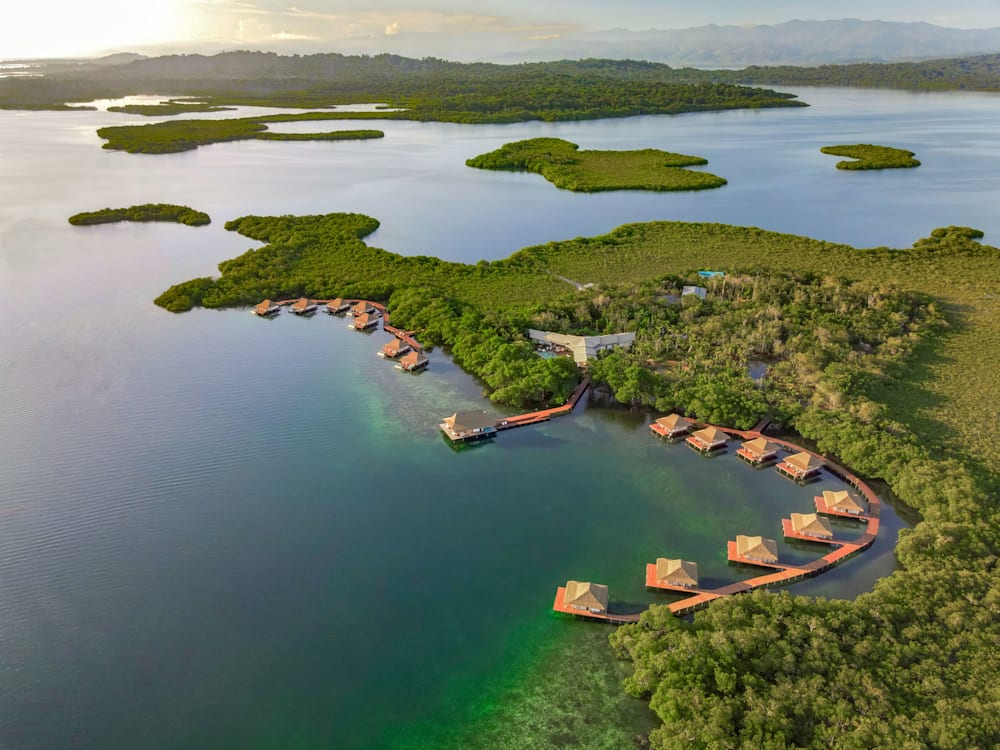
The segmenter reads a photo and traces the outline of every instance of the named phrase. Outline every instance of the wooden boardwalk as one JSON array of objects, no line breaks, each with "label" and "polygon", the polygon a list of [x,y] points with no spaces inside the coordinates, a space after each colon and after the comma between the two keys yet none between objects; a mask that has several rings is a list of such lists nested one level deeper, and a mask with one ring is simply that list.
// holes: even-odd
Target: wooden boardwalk
[{"label": "wooden boardwalk", "polygon": [[[391,325],[389,311],[384,304],[370,300],[342,298],[345,304],[352,305],[363,302],[377,309],[382,317],[383,329],[387,332],[406,342],[412,349],[419,352],[423,351],[423,346],[414,338],[415,332],[401,329]],[[297,299],[279,300],[275,304],[279,306],[287,306],[297,301]],[[326,299],[309,299],[310,304],[325,305],[331,301]]]},{"label": "wooden boardwalk", "polygon": [[590,377],[585,375],[566,403],[560,406],[505,418],[497,421],[495,427],[499,431],[535,424],[547,421],[554,417],[565,415],[571,412],[590,385]]},{"label": "wooden boardwalk", "polygon": [[639,621],[640,613],[628,614],[600,613],[596,613],[585,610],[581,610],[567,606],[564,601],[566,591],[565,587],[558,587],[553,605],[553,610],[557,612],[563,613],[605,622],[612,624],[618,624],[635,623]]}]

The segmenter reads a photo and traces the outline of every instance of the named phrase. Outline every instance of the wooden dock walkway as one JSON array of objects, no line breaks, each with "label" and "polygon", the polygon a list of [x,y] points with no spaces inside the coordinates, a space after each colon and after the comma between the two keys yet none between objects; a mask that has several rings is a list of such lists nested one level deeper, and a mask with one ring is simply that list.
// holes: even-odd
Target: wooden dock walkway
[{"label": "wooden dock walkway", "polygon": [[497,421],[495,426],[498,431],[510,429],[548,421],[552,418],[570,413],[575,407],[577,403],[589,387],[591,382],[589,376],[584,376],[566,403],[560,406],[505,418]]}]

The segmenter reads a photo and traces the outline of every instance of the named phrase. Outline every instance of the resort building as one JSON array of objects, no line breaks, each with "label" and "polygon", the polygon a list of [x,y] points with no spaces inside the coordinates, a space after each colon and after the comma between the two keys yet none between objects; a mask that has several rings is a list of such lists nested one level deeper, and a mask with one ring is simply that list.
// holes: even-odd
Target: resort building
[{"label": "resort building", "polygon": [[253,312],[259,316],[267,316],[275,314],[280,311],[280,306],[268,299],[266,299],[255,306]]},{"label": "resort building", "polygon": [[411,347],[408,343],[399,338],[393,338],[390,342],[385,345],[379,353],[379,356],[395,359],[410,351]]},{"label": "resort building", "polygon": [[693,433],[688,437],[686,442],[693,447],[701,452],[706,453],[715,451],[724,448],[729,438],[727,434],[714,427],[707,427]]},{"label": "resort building", "polygon": [[369,301],[361,300],[350,307],[350,314],[355,317],[368,314],[369,315],[375,313],[376,309]]},{"label": "resort building", "polygon": [[474,410],[472,411],[457,412],[449,417],[445,418],[439,426],[448,438],[454,442],[470,442],[494,437],[497,432],[495,424],[495,419],[484,411]]},{"label": "resort building", "polygon": [[681,296],[683,297],[687,295],[694,295],[701,299],[706,299],[707,293],[707,289],[699,286],[682,286]]},{"label": "resort building", "polygon": [[588,358],[595,358],[598,352],[615,348],[629,349],[634,342],[636,333],[632,332],[599,336],[576,336],[529,329],[528,334],[529,339],[541,344],[553,345],[567,349],[572,353],[575,362],[581,366],[586,366]]},{"label": "resort building", "polygon": [[352,322],[347,327],[363,331],[377,326],[379,321],[378,317],[374,315],[365,313],[354,318]]},{"label": "resort building", "polygon": [[825,490],[822,496],[823,504],[828,511],[839,514],[862,515],[868,512],[867,504],[862,500],[858,499],[845,490],[839,491],[835,491]]},{"label": "resort building", "polygon": [[344,299],[338,297],[328,301],[325,308],[327,313],[332,314],[338,314],[346,312],[350,309],[351,305],[343,300]]},{"label": "resort building", "polygon": [[756,465],[775,459],[781,446],[763,438],[756,438],[742,443],[740,448],[737,451],[737,455],[749,462]]},{"label": "resort building", "polygon": [[792,530],[798,534],[826,540],[833,538],[833,531],[830,522],[814,513],[805,514],[797,513],[791,513],[790,515]]},{"label": "resort building", "polygon": [[671,414],[656,420],[650,425],[651,431],[660,436],[667,438],[674,438],[686,434],[695,423],[677,414]]},{"label": "resort building", "polygon": [[570,608],[596,613],[606,613],[609,599],[607,586],[588,582],[580,582],[571,580],[566,583],[564,604]]},{"label": "resort building", "polygon": [[823,462],[811,453],[806,451],[802,451],[784,459],[777,467],[779,472],[788,477],[800,481],[808,479],[817,475],[823,467]]},{"label": "resort building", "polygon": [[398,369],[409,372],[417,371],[428,366],[429,362],[428,358],[423,355],[419,352],[412,350],[406,354],[397,362],[396,367]]},{"label": "resort building", "polygon": [[290,309],[294,314],[299,315],[309,314],[310,313],[315,312],[318,306],[309,299],[307,298],[301,298],[294,303],[293,303]]},{"label": "resort building", "polygon": [[739,556],[745,558],[771,564],[777,563],[778,557],[777,544],[775,540],[765,538],[761,536],[736,535],[736,551]]},{"label": "resort building", "polygon": [[656,581],[674,586],[693,587],[698,587],[698,568],[696,563],[678,559],[656,558]]}]

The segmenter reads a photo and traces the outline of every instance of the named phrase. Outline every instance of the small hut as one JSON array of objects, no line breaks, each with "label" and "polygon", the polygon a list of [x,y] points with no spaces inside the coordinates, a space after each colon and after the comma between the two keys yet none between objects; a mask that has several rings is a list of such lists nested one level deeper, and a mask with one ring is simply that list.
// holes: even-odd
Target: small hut
[{"label": "small hut", "polygon": [[797,513],[791,513],[790,515],[792,530],[798,534],[826,540],[833,538],[833,531],[830,522],[814,513],[805,514]]},{"label": "small hut", "polygon": [[280,311],[280,306],[269,299],[262,300],[262,302],[255,306],[253,312],[259,316],[267,316],[275,314]]},{"label": "small hut", "polygon": [[349,310],[351,306],[341,298],[337,297],[327,302],[325,308],[327,313],[335,315],[343,313]]},{"label": "small hut", "polygon": [[778,466],[778,471],[792,479],[802,481],[817,475],[823,467],[823,462],[811,453],[807,451],[802,451],[784,459]]},{"label": "small hut", "polygon": [[698,587],[698,568],[696,563],[678,559],[656,558],[656,580],[660,582],[675,586],[692,587]]},{"label": "small hut", "polygon": [[399,361],[396,365],[396,368],[408,372],[413,372],[427,367],[430,360],[419,352],[412,350],[401,357]]},{"label": "small hut", "polygon": [[729,438],[727,434],[714,427],[706,427],[691,434],[687,439],[687,443],[702,453],[709,453],[724,448]]},{"label": "small hut", "polygon": [[758,536],[737,535],[736,540],[737,554],[741,557],[766,563],[777,563],[778,558],[777,543],[773,540]]},{"label": "small hut", "polygon": [[609,599],[607,586],[588,582],[580,582],[571,580],[566,583],[564,604],[569,607],[594,613],[606,613]]},{"label": "small hut", "polygon": [[492,437],[497,433],[495,418],[480,409],[471,411],[457,412],[449,417],[445,418],[439,426],[448,438],[454,442],[466,442],[480,440]]},{"label": "small hut", "polygon": [[369,315],[374,313],[376,309],[371,303],[365,300],[361,300],[354,304],[350,309],[351,315],[355,317],[363,315]]},{"label": "small hut", "polygon": [[656,434],[669,439],[675,438],[687,433],[693,425],[693,422],[677,414],[672,414],[655,420],[650,426],[651,430]]},{"label": "small hut", "polygon": [[835,491],[825,490],[823,493],[823,499],[825,507],[832,512],[853,515],[862,515],[868,512],[867,504],[864,501],[852,496],[847,490]]},{"label": "small hut", "polygon": [[757,465],[776,459],[780,446],[762,437],[751,440],[742,443],[740,448],[737,451],[737,455],[752,464]]},{"label": "small hut", "polygon": [[307,298],[301,298],[291,305],[291,311],[297,315],[305,315],[316,311],[317,305]]},{"label": "small hut", "polygon": [[402,339],[394,337],[391,341],[386,344],[379,353],[379,356],[395,359],[410,351],[410,345]]},{"label": "small hut", "polygon": [[377,316],[365,313],[354,318],[352,322],[348,324],[348,327],[358,330],[363,331],[377,326],[379,320]]}]

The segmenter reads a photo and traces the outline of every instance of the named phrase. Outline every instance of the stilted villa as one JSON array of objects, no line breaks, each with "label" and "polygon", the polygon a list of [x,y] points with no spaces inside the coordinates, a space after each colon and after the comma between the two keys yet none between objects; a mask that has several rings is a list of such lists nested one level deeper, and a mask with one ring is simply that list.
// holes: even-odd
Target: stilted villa
[{"label": "stilted villa", "polygon": [[656,558],[656,581],[673,586],[679,586],[687,588],[698,587],[698,567],[696,563],[678,559]]},{"label": "stilted villa", "polygon": [[364,315],[370,315],[375,313],[376,309],[369,301],[361,300],[350,307],[350,312],[352,316],[357,317]]},{"label": "stilted villa", "polygon": [[805,481],[818,475],[823,466],[823,461],[807,451],[802,451],[782,460],[777,467],[780,474],[797,481]]},{"label": "stilted villa", "polygon": [[390,342],[386,344],[378,354],[378,356],[395,359],[409,352],[411,348],[408,343],[399,338],[393,338]]},{"label": "stilted villa", "polygon": [[348,327],[357,330],[364,331],[377,326],[379,321],[378,317],[374,315],[365,313],[354,318],[350,324],[349,322]]},{"label": "stilted villa", "polygon": [[833,538],[833,531],[830,522],[814,513],[805,514],[797,513],[790,513],[790,525],[795,537],[811,537],[822,540],[829,540]]},{"label": "stilted villa", "polygon": [[777,544],[775,540],[757,536],[736,535],[736,553],[738,557],[750,561],[759,562],[772,565],[777,563],[778,559]]},{"label": "stilted villa", "polygon": [[814,498],[816,509],[818,513],[848,517],[861,517],[868,513],[867,503],[855,497],[845,490],[837,491],[825,490],[822,495]]},{"label": "stilted villa", "polygon": [[343,300],[344,299],[338,297],[328,301],[325,307],[326,312],[334,315],[344,313],[350,309],[351,305]]},{"label": "stilted villa", "polygon": [[398,369],[408,372],[415,372],[427,367],[430,360],[419,352],[411,351],[401,357],[395,366]]},{"label": "stilted villa", "polygon": [[290,309],[295,315],[303,315],[315,312],[317,309],[318,305],[307,298],[301,298],[293,303]]},{"label": "stilted villa", "polygon": [[588,582],[580,582],[571,580],[566,583],[566,592],[564,598],[564,604],[570,608],[593,613],[607,613],[609,597],[607,586]]},{"label": "stilted villa", "polygon": [[693,422],[677,414],[672,414],[655,420],[650,426],[651,431],[657,435],[669,439],[677,438],[687,433],[693,426]]},{"label": "stilted villa", "polygon": [[266,299],[254,307],[253,312],[255,315],[262,316],[268,316],[276,314],[280,311],[280,306],[269,299]]},{"label": "stilted villa", "polygon": [[464,442],[473,442],[493,438],[497,433],[495,419],[484,411],[471,411],[457,412],[449,417],[445,418],[439,426],[448,438],[453,442],[459,443]]},{"label": "stilted villa", "polygon": [[692,434],[686,439],[687,444],[693,448],[704,454],[710,454],[725,447],[729,438],[727,434],[714,427],[707,427]]},{"label": "stilted villa", "polygon": [[756,438],[742,443],[740,448],[736,452],[740,458],[754,466],[759,466],[777,458],[780,447],[779,445],[763,438]]}]

